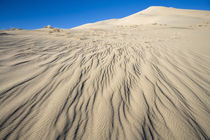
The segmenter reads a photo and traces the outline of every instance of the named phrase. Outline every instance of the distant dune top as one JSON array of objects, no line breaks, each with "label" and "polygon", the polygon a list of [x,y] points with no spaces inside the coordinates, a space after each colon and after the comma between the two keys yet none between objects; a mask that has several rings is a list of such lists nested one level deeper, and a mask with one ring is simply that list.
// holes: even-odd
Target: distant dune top
[{"label": "distant dune top", "polygon": [[136,15],[140,14],[153,15],[158,15],[156,16],[165,15],[181,15],[196,16],[204,16],[208,15],[209,17],[209,11],[199,10],[183,9],[179,9],[171,7],[154,6],[152,6],[150,7],[149,7],[146,9],[139,12],[135,14],[132,15]]},{"label": "distant dune top", "polygon": [[205,23],[210,23],[210,11],[198,10],[179,9],[170,7],[154,6],[152,6],[148,8],[139,12],[126,17],[121,19],[113,19],[92,23],[86,24],[75,28],[107,28],[114,25],[136,25],[155,24],[164,24],[174,26],[187,26],[200,24]]}]

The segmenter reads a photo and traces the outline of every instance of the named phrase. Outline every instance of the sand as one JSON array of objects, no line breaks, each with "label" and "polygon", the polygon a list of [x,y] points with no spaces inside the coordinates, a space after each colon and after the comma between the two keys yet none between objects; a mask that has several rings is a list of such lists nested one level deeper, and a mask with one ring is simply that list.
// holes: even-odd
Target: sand
[{"label": "sand", "polygon": [[126,140],[143,139],[188,140],[209,139],[210,135],[210,40],[210,11],[187,10],[162,7],[151,7],[143,11],[121,19],[116,19],[89,24],[71,29],[53,30],[53,28],[46,28],[34,30],[0,30],[0,139],[46,140],[63,139],[105,140],[112,139]]}]

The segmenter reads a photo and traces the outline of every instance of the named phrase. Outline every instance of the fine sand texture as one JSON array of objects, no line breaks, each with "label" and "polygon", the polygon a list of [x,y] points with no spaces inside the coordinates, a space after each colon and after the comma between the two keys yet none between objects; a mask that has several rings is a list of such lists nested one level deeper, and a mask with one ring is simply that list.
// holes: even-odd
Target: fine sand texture
[{"label": "fine sand texture", "polygon": [[48,26],[44,28],[35,30],[0,30],[0,140],[14,140],[18,139],[25,140],[119,140],[150,140],[154,139],[169,140],[208,140],[210,136],[210,11],[204,11],[186,10],[162,7],[151,7],[143,11],[121,19],[115,19],[84,25],[71,29],[59,29]]}]

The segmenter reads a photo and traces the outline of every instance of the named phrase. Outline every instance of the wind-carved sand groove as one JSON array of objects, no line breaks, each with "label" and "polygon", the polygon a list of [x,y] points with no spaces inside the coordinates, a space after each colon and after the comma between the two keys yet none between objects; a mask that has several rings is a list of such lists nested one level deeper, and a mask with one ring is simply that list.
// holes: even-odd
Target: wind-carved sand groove
[{"label": "wind-carved sand groove", "polygon": [[[209,100],[210,92],[210,55],[197,50],[196,40],[203,32],[197,29],[187,30],[164,27],[145,26],[135,28],[126,27],[109,29],[78,29],[67,31],[64,35],[58,36],[41,31],[4,31],[0,37],[0,139],[70,139],[89,139],[93,140],[102,139],[125,139],[129,140],[138,139],[175,139],[179,140],[183,139],[209,139],[210,135],[210,104]],[[182,36],[194,34],[191,39],[193,45],[189,47],[184,46],[186,40],[190,44],[188,40]],[[170,38],[174,36],[174,31],[178,34],[176,38]],[[208,41],[203,36],[201,42]]]},{"label": "wind-carved sand groove", "polygon": [[[202,139],[208,139],[209,137],[209,88],[209,59],[192,53],[167,46],[167,42],[150,42],[122,40],[103,38],[99,36],[100,40],[91,39],[76,41],[69,38],[65,40],[59,38],[55,39],[34,36],[34,38],[28,37],[23,38],[10,35],[6,35],[0,40],[1,48],[1,58],[0,62],[1,66],[0,122],[0,138],[3,139],[183,139],[187,138]],[[195,57],[201,57],[199,60]],[[110,30],[110,34],[114,34]]]}]

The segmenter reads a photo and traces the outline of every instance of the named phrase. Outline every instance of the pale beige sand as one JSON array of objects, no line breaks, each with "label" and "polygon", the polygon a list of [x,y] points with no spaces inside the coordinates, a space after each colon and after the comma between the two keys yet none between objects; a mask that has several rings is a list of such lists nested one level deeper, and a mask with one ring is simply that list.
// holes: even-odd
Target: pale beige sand
[{"label": "pale beige sand", "polygon": [[144,11],[122,19],[110,20],[78,27],[74,29],[57,32],[49,28],[34,30],[16,30],[10,31],[0,30],[0,139],[52,140],[57,139],[66,139],[103,140],[114,139],[124,140],[145,139],[188,140],[209,139],[210,135],[210,40],[210,11],[203,11],[181,10],[172,8],[156,7],[151,7]]}]

